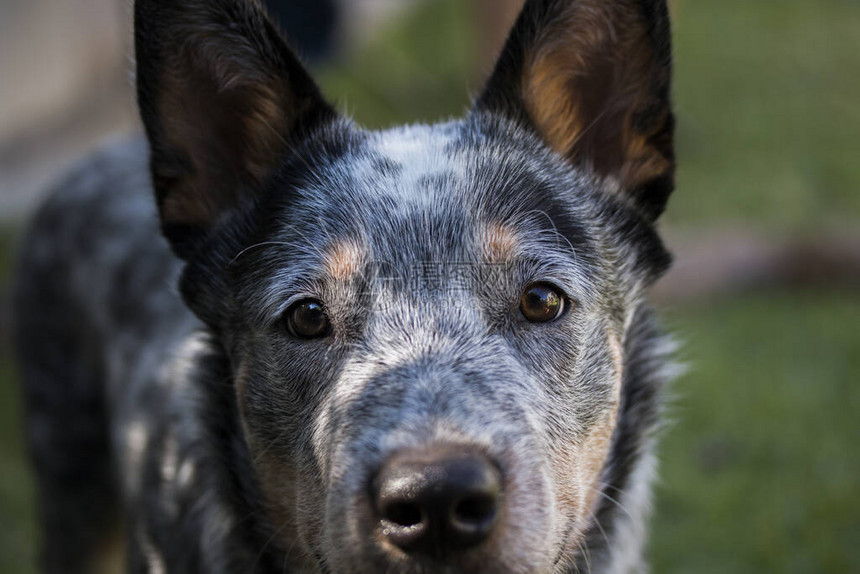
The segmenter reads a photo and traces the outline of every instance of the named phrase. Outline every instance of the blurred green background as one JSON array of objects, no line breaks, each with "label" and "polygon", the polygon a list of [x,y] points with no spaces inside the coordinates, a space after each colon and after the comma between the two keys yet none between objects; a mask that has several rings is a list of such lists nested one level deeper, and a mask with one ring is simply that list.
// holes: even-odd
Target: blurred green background
[{"label": "blurred green background", "polygon": [[[680,275],[669,275],[658,297],[666,323],[682,344],[680,355],[688,370],[675,383],[661,452],[661,478],[657,486],[650,552],[655,573],[860,573],[860,288],[857,281],[857,237],[860,215],[860,2],[845,0],[674,0],[671,4],[674,20],[678,120],[679,185],[663,223],[679,256],[678,267],[695,271],[713,255],[717,278],[689,286]],[[493,34],[479,33],[489,2],[430,0],[409,3],[348,41],[337,58],[316,68],[327,95],[364,125],[376,127],[409,121],[429,121],[459,115],[477,92],[494,46],[486,47]],[[21,444],[13,364],[9,358],[8,303],[0,313],[0,573],[32,573],[35,527],[32,515],[32,486]],[[732,258],[719,255],[740,236],[740,254],[763,253],[751,266],[790,265],[790,272],[773,272],[760,282],[733,281]],[[12,248],[20,217],[4,217],[0,237],[0,286],[8,293]],[[803,274],[820,263],[819,252],[840,254],[823,273]],[[821,248],[812,252],[791,247],[811,243]],[[0,145],[0,163],[14,155]],[[684,249],[691,243],[701,243],[695,252]],[[730,261],[724,274],[717,263]]]}]

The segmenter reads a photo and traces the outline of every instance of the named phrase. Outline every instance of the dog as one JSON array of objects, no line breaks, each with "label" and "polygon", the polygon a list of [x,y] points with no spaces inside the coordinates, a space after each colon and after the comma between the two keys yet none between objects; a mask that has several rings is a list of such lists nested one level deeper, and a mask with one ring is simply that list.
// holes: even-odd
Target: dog
[{"label": "dog", "polygon": [[655,225],[674,186],[670,24],[665,0],[527,0],[484,89],[461,120],[364,131],[332,108],[261,7],[252,0],[137,0],[134,10],[137,97],[146,136],[105,146],[63,181],[35,217],[22,243],[16,290],[16,328],[30,449],[36,475],[45,573],[97,572],[112,551],[128,573],[631,573],[647,571],[644,547],[662,388],[670,375],[669,345],[646,300],[647,290],[671,263]]}]

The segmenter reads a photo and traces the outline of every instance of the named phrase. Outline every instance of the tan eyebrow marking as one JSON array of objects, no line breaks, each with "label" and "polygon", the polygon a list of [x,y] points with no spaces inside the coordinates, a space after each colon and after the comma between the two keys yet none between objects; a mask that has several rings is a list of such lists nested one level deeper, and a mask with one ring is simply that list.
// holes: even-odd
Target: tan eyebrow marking
[{"label": "tan eyebrow marking", "polygon": [[483,253],[485,260],[490,263],[503,263],[510,262],[514,257],[518,251],[519,241],[518,235],[512,226],[499,222],[492,222],[483,229],[481,237]]},{"label": "tan eyebrow marking", "polygon": [[363,250],[358,244],[351,240],[339,240],[327,249],[323,264],[326,271],[331,277],[340,280],[346,280],[357,274],[360,268],[363,257]]}]

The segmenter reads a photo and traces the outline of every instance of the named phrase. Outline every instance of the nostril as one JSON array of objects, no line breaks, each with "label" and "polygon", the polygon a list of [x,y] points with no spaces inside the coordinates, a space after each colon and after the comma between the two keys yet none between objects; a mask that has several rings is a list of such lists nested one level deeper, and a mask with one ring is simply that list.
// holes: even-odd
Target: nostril
[{"label": "nostril", "polygon": [[391,503],[383,509],[382,518],[397,526],[410,527],[420,524],[422,521],[422,515],[420,507],[418,505],[406,502]]},{"label": "nostril", "polygon": [[487,528],[496,516],[496,497],[489,494],[481,494],[467,497],[460,500],[453,509],[452,520],[455,527],[463,528],[472,530]]},{"label": "nostril", "polygon": [[408,502],[391,502],[383,506],[380,513],[381,534],[398,547],[405,549],[410,549],[421,542],[426,533],[426,518],[419,505]]}]

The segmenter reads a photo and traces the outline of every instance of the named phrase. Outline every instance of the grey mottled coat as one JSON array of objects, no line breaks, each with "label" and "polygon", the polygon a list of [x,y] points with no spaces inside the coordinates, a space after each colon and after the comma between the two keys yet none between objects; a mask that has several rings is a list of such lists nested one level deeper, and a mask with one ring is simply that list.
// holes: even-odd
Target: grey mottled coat
[{"label": "grey mottled coat", "polygon": [[[653,225],[674,185],[669,27],[664,0],[529,0],[482,95],[462,120],[365,132],[333,111],[255,2],[243,0],[137,0],[135,9],[138,97],[148,138],[115,143],[94,155],[63,182],[35,219],[24,241],[17,287],[17,327],[31,448],[39,481],[45,572],[92,572],[113,534],[123,538],[128,572],[166,573],[391,572],[644,572],[643,545],[667,348],[644,301],[646,290],[670,263]],[[491,527],[468,549],[450,549],[442,538],[430,553],[393,543],[370,485],[397,452],[448,452],[454,449],[490,462],[498,482]],[[559,295],[563,308],[549,321],[531,321],[522,296],[537,284]],[[324,309],[325,330],[311,337],[295,331],[296,309],[310,300]]]}]

